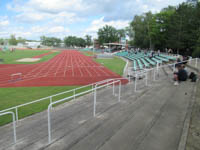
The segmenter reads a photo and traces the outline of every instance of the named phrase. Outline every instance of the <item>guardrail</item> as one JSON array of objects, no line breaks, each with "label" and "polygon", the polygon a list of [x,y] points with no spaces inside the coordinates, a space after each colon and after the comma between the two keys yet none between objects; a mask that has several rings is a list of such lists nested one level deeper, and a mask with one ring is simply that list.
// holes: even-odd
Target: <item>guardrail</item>
[{"label": "guardrail", "polygon": [[118,100],[120,103],[120,99],[121,87],[121,81],[119,80],[114,81],[114,79],[111,83],[107,82],[105,83],[107,84],[99,87],[96,86],[103,84],[104,82],[96,84],[94,90],[93,88],[94,92],[94,105],[93,109],[94,107],[93,112],[93,117],[97,116],[96,115],[96,99],[97,95],[96,97],[97,89],[98,89],[102,88],[106,86],[113,85],[113,96],[115,93],[114,89],[115,91],[115,83],[119,83],[119,91]]},{"label": "guardrail", "polygon": [[[81,86],[81,87],[66,91],[56,94],[46,97],[30,102],[15,106],[7,109],[1,110],[0,109],[0,113],[6,112],[11,110],[15,110],[16,120],[17,121],[19,120],[18,111],[19,108],[22,107],[33,104],[49,99],[49,103],[52,103],[53,96],[54,97],[65,94],[73,92],[73,100],[77,99],[76,98],[76,91],[81,89],[89,87],[88,88],[91,86],[92,89],[94,85],[100,82],[96,82],[91,84],[85,86]],[[108,82],[114,79],[107,79],[106,81]]]},{"label": "guardrail", "polygon": [[137,79],[141,76],[143,76],[141,75],[145,76],[146,84],[147,87],[148,83],[148,72],[153,70],[153,81],[157,80],[156,79],[156,75],[158,74],[159,70],[159,69],[171,66],[173,67],[173,72],[175,72],[176,65],[178,64],[187,63],[187,61],[190,65],[191,61],[195,60],[195,68],[199,67],[198,66],[198,62],[200,59],[198,58],[193,58],[195,59],[190,59],[185,61],[177,62],[169,64],[163,65],[161,63],[157,63],[156,67],[150,68],[152,69],[147,69],[147,68],[142,70],[134,71],[133,70],[131,75],[131,69],[133,69],[133,67],[129,67],[128,69],[129,71],[129,82],[131,78],[134,78],[135,80],[134,89],[136,90],[134,90],[136,93],[137,89]]},{"label": "guardrail", "polygon": [[[96,90],[110,85],[113,85],[114,88],[114,84],[119,83],[119,90],[118,101],[120,102],[121,85],[121,81],[119,80],[115,81],[115,79],[110,79],[108,80],[101,81],[97,83],[96,83],[95,87],[94,87],[91,89],[77,94],[74,96],[80,96],[91,92],[94,91],[94,103],[93,107],[94,106],[93,115],[95,118],[96,112]],[[51,136],[52,138],[51,131],[51,111],[50,111],[53,105],[66,101],[72,98],[73,98],[73,96],[69,96],[69,97],[59,100],[55,102],[53,102],[48,105],[48,109],[47,114],[48,112],[48,141],[50,145],[51,142]],[[101,86],[97,87],[98,85],[103,85]]]},{"label": "guardrail", "polygon": [[12,115],[13,129],[13,136],[14,142],[15,144],[17,139],[16,136],[16,127],[15,120],[15,116],[14,112],[10,112],[12,111],[8,112],[5,112],[0,114],[0,116],[2,116],[10,114]]}]

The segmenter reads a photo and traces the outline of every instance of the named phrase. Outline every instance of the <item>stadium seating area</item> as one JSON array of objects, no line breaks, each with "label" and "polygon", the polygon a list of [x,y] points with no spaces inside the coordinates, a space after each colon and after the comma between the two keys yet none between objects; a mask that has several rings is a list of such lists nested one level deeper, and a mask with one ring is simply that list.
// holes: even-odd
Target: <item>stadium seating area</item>
[{"label": "stadium seating area", "polygon": [[158,62],[159,64],[162,63],[166,63],[171,61],[175,61],[176,59],[176,58],[171,56],[160,54],[159,57],[156,53],[151,59],[150,55],[152,54],[148,53],[146,54],[143,52],[137,52],[137,54],[126,51],[122,51],[115,54],[117,56],[123,57],[130,60],[131,61],[133,61],[133,69],[134,71],[139,70],[141,70],[145,68],[150,68],[148,67],[155,66]]}]

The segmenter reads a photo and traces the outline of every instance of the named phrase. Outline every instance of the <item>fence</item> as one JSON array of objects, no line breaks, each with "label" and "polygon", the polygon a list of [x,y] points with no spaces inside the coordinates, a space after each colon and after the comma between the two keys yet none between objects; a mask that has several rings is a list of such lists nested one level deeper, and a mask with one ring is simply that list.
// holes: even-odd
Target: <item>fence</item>
[{"label": "fence", "polygon": [[10,114],[12,115],[13,129],[13,136],[14,142],[15,144],[17,139],[16,136],[16,127],[15,118],[15,114],[14,113],[10,111],[11,112],[5,112],[0,114],[0,116],[2,116]]},{"label": "fence", "polygon": [[[89,90],[85,91],[75,95],[75,96],[79,96],[92,92],[94,92],[94,98],[93,113],[94,118],[96,114],[96,95],[97,89],[98,89],[109,86],[109,85],[113,85],[113,89],[114,88],[114,84],[119,83],[119,91],[118,100],[120,103],[120,99],[121,85],[121,81],[119,80],[114,81],[116,80],[114,79],[108,79],[110,80],[106,80],[99,82],[95,83],[95,87],[94,85],[93,88]],[[71,98],[73,98],[73,96],[68,97],[55,102],[49,104],[48,109],[48,141],[50,145],[51,141],[51,136],[52,138],[51,131],[51,111],[50,111],[53,105],[69,100]],[[98,85],[102,85],[100,86],[98,88]]]},{"label": "fence", "polygon": [[[25,106],[41,102],[42,101],[49,99],[49,103],[52,103],[52,99],[57,96],[69,93],[73,93],[72,96],[73,94],[72,99],[74,100],[76,99],[76,95],[77,91],[85,88],[91,88],[96,84],[99,82],[95,82],[97,83],[93,83],[85,86],[81,86],[81,87],[66,91],[53,95],[43,98],[27,103],[26,103],[19,105],[3,110],[0,111],[0,113],[1,113],[13,110],[15,111],[16,119],[17,122],[19,118],[18,115],[19,117],[18,113],[18,109]],[[105,81],[109,81],[113,79],[108,79]]]}]

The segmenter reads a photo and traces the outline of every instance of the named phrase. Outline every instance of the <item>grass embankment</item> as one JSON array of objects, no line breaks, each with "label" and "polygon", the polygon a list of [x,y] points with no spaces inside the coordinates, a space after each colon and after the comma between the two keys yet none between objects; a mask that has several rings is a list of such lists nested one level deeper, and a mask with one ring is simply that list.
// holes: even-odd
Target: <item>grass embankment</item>
[{"label": "grass embankment", "polygon": [[2,64],[33,64],[46,61],[52,58],[58,54],[59,54],[59,52],[55,52],[51,54],[45,56],[40,59],[39,61],[35,62],[17,62],[16,60],[24,58],[31,58],[35,56],[41,55],[42,54],[50,52],[47,50],[17,50],[13,52],[7,51],[6,52],[0,51],[0,59],[4,59],[3,60]]},{"label": "grass embankment", "polygon": [[191,118],[190,126],[188,136],[186,148],[186,150],[199,150],[200,148],[200,117],[199,119],[200,115],[200,82],[198,82],[197,90],[196,95],[196,100],[193,107],[193,110]]},{"label": "grass embankment", "polygon": [[95,61],[103,65],[112,71],[122,76],[123,74],[124,68],[126,64],[126,62],[120,58],[116,57],[109,59],[95,59]]}]

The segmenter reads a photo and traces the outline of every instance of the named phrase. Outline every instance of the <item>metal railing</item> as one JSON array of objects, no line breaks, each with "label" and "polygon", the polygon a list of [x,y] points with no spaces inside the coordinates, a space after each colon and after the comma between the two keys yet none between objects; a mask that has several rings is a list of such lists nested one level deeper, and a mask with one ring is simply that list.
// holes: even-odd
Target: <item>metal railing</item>
[{"label": "metal railing", "polygon": [[15,120],[15,116],[14,112],[10,111],[11,112],[5,112],[0,114],[0,116],[2,116],[10,114],[12,115],[13,129],[13,136],[14,142],[15,144],[17,139],[16,136],[16,127]]},{"label": "metal railing", "polygon": [[[120,102],[121,85],[121,81],[119,80],[115,81],[115,79],[109,79],[107,80],[101,81],[96,83],[96,85],[91,89],[77,94],[74,96],[79,96],[89,93],[93,91],[94,93],[94,103],[93,107],[94,106],[93,114],[94,118],[96,114],[96,90],[101,88],[106,87],[110,85],[113,85],[114,87],[114,84],[119,83],[119,90],[118,101]],[[52,138],[51,131],[51,109],[53,105],[66,101],[74,97],[72,96],[68,96],[70,97],[67,97],[63,99],[59,100],[55,102],[50,103],[48,106],[48,112],[47,110],[48,116],[48,141],[50,145],[51,142],[51,136]],[[102,85],[100,86],[98,88],[98,85]]]},{"label": "metal railing", "polygon": [[[98,83],[100,82],[94,82],[96,83],[89,84],[85,86],[81,86],[81,87],[66,91],[56,94],[46,97],[36,100],[26,103],[22,104],[12,107],[2,110],[0,110],[0,113],[6,112],[11,110],[15,110],[16,120],[17,122],[19,119],[18,110],[21,106],[22,107],[33,104],[49,99],[49,103],[52,103],[52,99],[57,96],[58,96],[69,93],[73,93],[73,98],[75,101],[76,97],[76,92],[81,89],[88,88],[91,86],[93,89],[93,86],[97,84]],[[113,79],[107,79],[106,81],[108,82],[112,80],[115,80]]]},{"label": "metal railing", "polygon": [[97,95],[96,97],[97,89],[98,89],[102,88],[106,86],[113,85],[113,96],[115,93],[115,84],[118,83],[119,83],[119,91],[118,100],[120,103],[120,99],[121,87],[121,81],[119,80],[114,81],[113,79],[113,81],[109,83],[109,82],[106,81],[106,83],[107,84],[99,87],[97,86],[100,85],[101,85],[105,83],[105,82],[103,82],[96,84],[94,90],[93,88],[94,94],[94,103],[93,107],[94,105],[93,109],[94,107],[93,112],[93,117],[97,116],[96,115],[96,99]]},{"label": "metal railing", "polygon": [[163,65],[161,63],[157,63],[156,67],[150,68],[151,69],[144,68],[146,69],[136,71],[132,71],[132,73],[131,75],[131,71],[133,68],[134,67],[130,67],[128,68],[129,72],[128,71],[129,75],[129,82],[131,78],[134,78],[135,80],[134,89],[136,90],[134,90],[136,93],[137,89],[137,81],[140,76],[145,76],[146,83],[145,83],[147,87],[148,83],[148,72],[153,70],[153,81],[157,80],[156,79],[156,75],[158,74],[159,70],[159,69],[167,67],[173,67],[173,72],[175,72],[176,65],[179,64],[185,63],[189,62],[187,63],[191,64],[191,61],[195,60],[195,68],[199,67],[198,66],[198,64],[199,58],[193,58],[195,59],[190,59],[185,61],[177,62],[169,64]]}]

